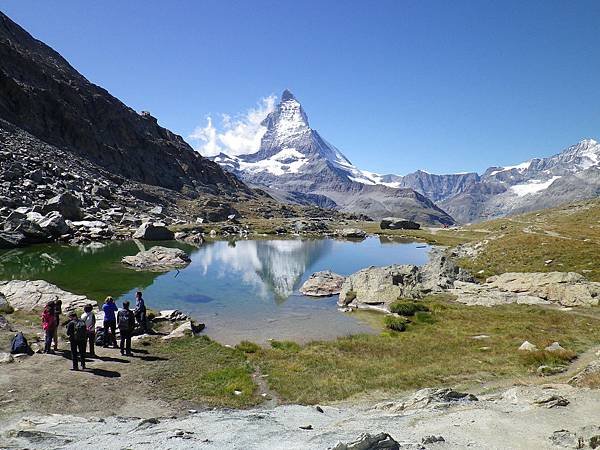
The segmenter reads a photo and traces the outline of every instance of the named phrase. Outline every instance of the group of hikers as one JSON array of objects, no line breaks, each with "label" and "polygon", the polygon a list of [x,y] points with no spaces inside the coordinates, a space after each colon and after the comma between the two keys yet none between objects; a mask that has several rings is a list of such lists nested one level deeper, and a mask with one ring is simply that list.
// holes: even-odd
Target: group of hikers
[{"label": "group of hikers", "polygon": [[[131,349],[131,338],[137,323],[144,334],[148,332],[146,308],[142,293],[139,290],[136,294],[136,302],[135,309],[131,311],[129,301],[123,301],[122,310],[118,308],[112,296],[107,297],[102,307],[104,317],[101,329],[96,327],[96,318],[91,304],[85,305],[83,314],[79,317],[74,311],[69,312],[67,321],[62,323],[66,328],[66,333],[69,339],[73,365],[72,370],[77,371],[81,364],[81,369],[85,370],[86,348],[89,344],[89,357],[96,357],[95,350],[95,345],[101,345],[105,348],[111,345],[117,349],[116,329],[119,328],[121,355],[133,356]],[[55,353],[58,346],[58,329],[61,324],[62,306],[61,299],[47,303],[42,314],[42,327],[45,333],[45,340],[44,353]]]}]

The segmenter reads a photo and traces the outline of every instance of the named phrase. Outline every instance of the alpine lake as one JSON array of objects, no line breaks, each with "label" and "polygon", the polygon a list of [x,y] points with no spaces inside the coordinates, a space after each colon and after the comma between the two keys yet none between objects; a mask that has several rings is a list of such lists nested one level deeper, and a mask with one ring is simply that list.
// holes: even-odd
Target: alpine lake
[{"label": "alpine lake", "polygon": [[[207,242],[198,248],[175,242],[112,241],[79,246],[48,244],[0,252],[0,279],[45,280],[73,293],[82,294],[101,303],[106,296],[112,295],[120,306],[125,299],[134,303],[134,292],[142,290],[148,307],[154,310],[179,309],[197,321],[206,324],[205,334],[224,344],[235,344],[244,339],[263,344],[269,339],[288,340],[303,342],[319,339],[330,339],[351,334],[380,332],[373,324],[374,312],[343,313],[336,308],[337,296],[318,298],[302,296],[297,289],[315,272],[327,269],[346,276],[366,267],[399,264],[424,264],[427,260],[429,247],[419,243],[370,237],[361,241],[328,239],[280,239],[215,241]],[[162,273],[136,271],[121,265],[121,258],[149,248],[154,245],[182,248],[189,254],[192,261],[186,268]]]}]

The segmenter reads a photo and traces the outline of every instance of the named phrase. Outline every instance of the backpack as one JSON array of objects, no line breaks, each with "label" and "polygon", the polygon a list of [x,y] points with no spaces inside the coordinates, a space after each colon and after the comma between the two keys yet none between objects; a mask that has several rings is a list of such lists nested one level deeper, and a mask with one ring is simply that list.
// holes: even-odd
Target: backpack
[{"label": "backpack", "polygon": [[75,321],[74,328],[74,334],[73,336],[76,342],[82,342],[86,341],[87,337],[87,329],[86,325],[84,321],[80,319],[79,319]]},{"label": "backpack", "polygon": [[10,354],[31,354],[33,353],[30,347],[27,342],[27,341],[22,332],[18,332],[13,338],[11,342],[11,347]]},{"label": "backpack", "polygon": [[130,319],[131,311],[127,310],[123,310],[119,312],[118,319],[118,327],[120,330],[129,331],[131,327],[130,326]]},{"label": "backpack", "polygon": [[100,327],[96,333],[95,343],[97,346],[101,346],[104,345],[105,333],[104,329]]}]

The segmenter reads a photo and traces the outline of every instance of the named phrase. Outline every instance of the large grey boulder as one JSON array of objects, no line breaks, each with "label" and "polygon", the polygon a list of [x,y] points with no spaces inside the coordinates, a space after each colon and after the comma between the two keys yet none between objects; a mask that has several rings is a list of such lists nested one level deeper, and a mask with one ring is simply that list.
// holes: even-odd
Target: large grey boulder
[{"label": "large grey boulder", "polygon": [[121,262],[138,270],[157,271],[166,271],[187,266],[191,261],[189,256],[182,250],[175,248],[170,248],[159,246],[155,246],[147,250],[141,251],[137,254],[132,256],[124,256]]},{"label": "large grey boulder", "polygon": [[308,280],[301,286],[300,291],[303,295],[319,297],[335,295],[340,293],[342,285],[345,280],[345,277],[329,271],[322,271],[312,274]]},{"label": "large grey boulder", "polygon": [[411,220],[400,218],[388,217],[383,219],[382,219],[380,223],[380,227],[382,230],[387,229],[393,229],[391,230],[400,229],[414,229],[412,230],[420,229],[420,224]]},{"label": "large grey boulder", "polygon": [[370,267],[359,271],[346,278],[341,288],[338,303],[341,306],[371,307],[378,306],[385,308],[400,297],[415,298],[421,296],[421,290],[419,281],[419,267],[412,265],[394,265],[385,267]]},{"label": "large grey boulder", "polygon": [[36,280],[32,281],[13,280],[11,281],[0,281],[0,294],[4,295],[9,304],[15,309],[30,310],[42,309],[49,302],[61,299],[63,311],[68,311],[83,307],[88,303],[94,305],[98,303],[94,300],[88,299],[87,296],[74,294],[63,290],[54,285],[42,280]]},{"label": "large grey boulder", "polygon": [[37,222],[40,227],[45,230],[53,236],[58,237],[70,233],[71,229],[61,214],[57,211],[51,211],[45,216]]},{"label": "large grey boulder", "polygon": [[65,219],[72,220],[79,220],[83,218],[83,213],[81,209],[81,203],[78,197],[68,192],[65,192],[54,197],[47,201],[43,208],[44,213],[47,213],[51,211],[58,211]]},{"label": "large grey boulder", "polygon": [[134,239],[151,240],[155,241],[164,240],[174,240],[174,233],[166,227],[162,225],[156,225],[150,222],[145,222],[137,229],[133,236]]}]

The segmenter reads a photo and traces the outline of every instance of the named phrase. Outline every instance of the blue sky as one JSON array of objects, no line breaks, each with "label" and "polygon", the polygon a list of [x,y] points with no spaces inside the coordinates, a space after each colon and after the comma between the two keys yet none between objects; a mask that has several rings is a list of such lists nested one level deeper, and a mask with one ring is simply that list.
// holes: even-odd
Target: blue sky
[{"label": "blue sky", "polygon": [[311,0],[301,1],[105,0],[98,2],[75,0],[2,0],[0,9],[38,38],[55,48],[89,79],[102,86],[136,110],[150,110],[163,125],[187,138],[196,127],[206,125],[207,115],[242,114],[263,98],[289,87],[304,105],[314,129],[344,152],[359,168],[385,173],[405,173],[420,168],[440,173],[483,169],[491,165],[516,163],[533,157],[549,155],[585,137],[600,138],[600,2],[595,0],[559,1],[508,1],[482,0],[460,1],[355,1]]}]

